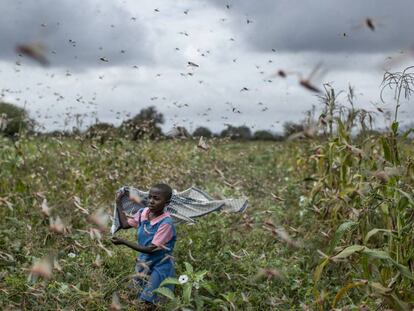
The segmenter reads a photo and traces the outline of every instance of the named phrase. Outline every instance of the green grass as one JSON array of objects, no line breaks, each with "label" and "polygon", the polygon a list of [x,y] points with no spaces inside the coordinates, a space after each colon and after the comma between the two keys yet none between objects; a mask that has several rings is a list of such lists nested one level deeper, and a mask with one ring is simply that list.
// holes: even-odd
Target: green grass
[{"label": "green grass", "polygon": [[[245,214],[212,213],[202,218],[194,225],[179,225],[176,231],[178,236],[174,256],[178,275],[185,272],[184,262],[190,263],[196,271],[207,270],[206,280],[214,293],[203,293],[213,299],[220,299],[205,309],[285,310],[320,307],[319,298],[331,303],[337,292],[349,279],[352,268],[343,274],[337,265],[327,265],[316,293],[312,275],[322,258],[317,250],[327,251],[337,225],[331,219],[322,219],[309,203],[310,194],[316,183],[307,177],[314,176],[317,168],[310,158],[318,142],[291,143],[257,142],[238,143],[220,140],[212,141],[209,152],[198,149],[195,141],[149,141],[135,142],[120,140],[96,146],[90,140],[26,138],[15,144],[5,139],[1,139],[0,160],[0,214],[1,224],[0,247],[0,305],[13,309],[42,310],[72,309],[77,310],[108,310],[114,291],[119,295],[122,306],[130,311],[137,308],[134,292],[127,287],[134,268],[134,251],[111,245],[108,232],[102,234],[102,245],[113,253],[111,257],[86,231],[93,227],[74,203],[74,196],[79,197],[82,207],[91,212],[103,207],[111,215],[115,191],[122,185],[131,185],[145,189],[158,182],[166,182],[176,189],[183,190],[195,184],[217,198],[247,196],[250,205]],[[51,279],[27,280],[33,261],[49,254],[54,255],[61,269],[54,269]],[[46,196],[52,217],[60,216],[69,231],[62,235],[49,232],[49,220],[41,212],[42,195]],[[350,289],[343,298],[343,304],[355,309],[359,304],[376,305],[376,297]],[[282,226],[299,247],[294,247],[278,235],[266,229],[265,221]],[[261,278],[258,271],[266,268],[277,270],[283,277]],[[131,240],[135,240],[135,232],[131,230],[119,234]],[[98,254],[103,262],[100,266],[93,265]],[[273,193],[284,200],[274,199]],[[222,171],[225,179],[216,170]],[[69,253],[77,255],[72,258]]]}]

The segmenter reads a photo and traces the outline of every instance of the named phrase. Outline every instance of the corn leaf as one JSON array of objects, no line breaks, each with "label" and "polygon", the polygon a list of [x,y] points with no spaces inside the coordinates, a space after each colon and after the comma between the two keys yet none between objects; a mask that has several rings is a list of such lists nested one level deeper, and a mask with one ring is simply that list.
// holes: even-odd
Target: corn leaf
[{"label": "corn leaf", "polygon": [[390,162],[394,162],[392,160],[392,155],[390,146],[388,141],[385,137],[381,137],[382,147],[383,145],[384,157],[385,159]]},{"label": "corn leaf", "polygon": [[333,260],[342,259],[343,259],[348,257],[355,253],[363,251],[366,247],[361,245],[353,245],[348,247],[347,247],[340,252],[336,255],[330,258]]},{"label": "corn leaf", "polygon": [[367,255],[369,257],[379,259],[384,261],[396,267],[401,273],[403,275],[409,279],[414,280],[413,274],[410,272],[409,268],[397,262],[393,259],[390,256],[387,252],[379,250],[371,249],[370,249],[366,247],[363,250],[363,254]]},{"label": "corn leaf", "polygon": [[383,232],[385,233],[392,234],[392,231],[388,229],[380,229],[376,228],[371,230],[366,234],[366,235],[364,239],[364,244],[367,244],[368,241],[371,237],[379,232]]},{"label": "corn leaf", "polygon": [[329,254],[332,253],[332,252],[337,245],[340,240],[344,235],[347,231],[351,230],[356,227],[357,223],[358,222],[353,221],[349,221],[349,222],[342,223],[338,228],[335,233],[335,235],[331,243],[329,250]]},{"label": "corn leaf", "polygon": [[338,302],[346,292],[355,287],[362,286],[364,286],[368,283],[365,281],[360,281],[358,282],[353,282],[348,284],[340,289],[336,295],[333,301],[332,306],[334,308]]},{"label": "corn leaf", "polygon": [[329,258],[326,258],[319,264],[315,270],[314,275],[314,281],[315,285],[317,284],[321,277],[324,267],[328,264],[329,260]]}]

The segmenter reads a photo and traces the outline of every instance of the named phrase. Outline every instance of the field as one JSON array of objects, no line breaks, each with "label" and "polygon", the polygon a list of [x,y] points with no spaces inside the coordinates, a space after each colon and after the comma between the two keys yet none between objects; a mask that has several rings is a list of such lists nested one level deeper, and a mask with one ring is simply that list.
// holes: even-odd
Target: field
[{"label": "field", "polygon": [[[363,141],[354,141],[344,132],[338,131],[338,136],[325,141],[311,140],[280,142],[238,142],[212,138],[208,152],[196,147],[198,142],[191,140],[132,141],[119,139],[101,144],[89,139],[27,137],[14,143],[6,138],[1,139],[0,164],[1,249],[0,304],[7,310],[120,310],[133,310],[140,307],[128,285],[133,274],[135,252],[111,244],[109,230],[96,230],[102,212],[112,214],[115,191],[122,185],[131,185],[147,190],[155,182],[164,182],[181,191],[195,184],[217,198],[248,196],[249,207],[244,214],[213,213],[200,219],[195,225],[180,224],[177,228],[178,240],[174,253],[177,275],[187,274],[191,281],[177,286],[174,294],[166,292],[167,303],[159,309],[240,310],[328,310],[334,308],[346,310],[410,310],[414,306],[413,195],[413,150],[411,142],[397,141],[390,136],[374,137],[367,135]],[[118,234],[131,240],[135,240],[135,232],[131,230]]]}]

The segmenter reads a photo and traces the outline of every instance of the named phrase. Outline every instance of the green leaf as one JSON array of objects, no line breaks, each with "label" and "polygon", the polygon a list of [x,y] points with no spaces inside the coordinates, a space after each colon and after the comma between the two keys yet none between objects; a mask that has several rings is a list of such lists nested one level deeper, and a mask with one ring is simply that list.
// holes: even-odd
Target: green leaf
[{"label": "green leaf", "polygon": [[409,206],[409,200],[405,197],[401,197],[397,204],[398,211],[399,210],[401,211],[405,209]]},{"label": "green leaf", "polygon": [[327,258],[321,262],[317,267],[315,270],[314,275],[314,281],[315,285],[317,284],[320,279],[324,268],[329,262],[329,258]]},{"label": "green leaf", "polygon": [[191,283],[187,283],[184,285],[183,292],[183,300],[186,305],[190,304],[191,298],[192,287]]},{"label": "green leaf", "polygon": [[380,250],[370,249],[366,247],[365,248],[363,252],[363,253],[369,257],[383,260],[390,261],[390,262],[393,261],[389,254],[387,252]]},{"label": "green leaf", "polygon": [[213,289],[210,284],[203,282],[200,286],[205,289],[210,293],[208,294],[214,295],[214,293]]},{"label": "green leaf", "polygon": [[409,129],[402,134],[402,138],[405,139],[407,138],[410,133],[414,132],[414,128],[411,128]]},{"label": "green leaf", "polygon": [[335,235],[331,243],[329,250],[329,254],[332,253],[332,252],[337,245],[337,244],[347,231],[352,229],[355,228],[358,223],[354,221],[350,221],[348,222],[342,223],[338,228],[335,233]]},{"label": "green leaf", "polygon": [[377,282],[370,282],[369,285],[375,292],[381,294],[381,295],[385,295],[389,294],[392,290],[391,288],[385,287],[381,284]]},{"label": "green leaf", "polygon": [[227,302],[231,302],[233,301],[235,297],[235,293],[233,292],[229,292],[225,294],[220,294]]},{"label": "green leaf", "polygon": [[400,300],[395,294],[392,294],[388,297],[386,297],[390,304],[394,309],[394,310],[403,311],[412,311],[412,310],[408,304]]},{"label": "green leaf", "polygon": [[397,122],[393,122],[391,126],[391,128],[394,134],[396,135],[398,131],[399,123]]},{"label": "green leaf", "polygon": [[347,247],[340,252],[336,255],[330,258],[333,260],[342,259],[343,259],[348,257],[357,252],[359,252],[363,251],[366,247],[361,245],[354,245]]},{"label": "green leaf", "polygon": [[414,280],[414,276],[413,275],[409,269],[409,268],[401,264],[400,264],[393,260],[393,263],[401,273],[403,275],[409,279],[412,280]]},{"label": "green leaf", "polygon": [[381,140],[384,153],[384,157],[387,161],[392,162],[393,162],[393,159],[390,146],[388,141],[385,137],[381,137]]},{"label": "green leaf", "polygon": [[196,310],[199,311],[199,310],[203,310],[204,302],[201,298],[197,296],[195,299]]},{"label": "green leaf", "polygon": [[198,294],[200,295],[197,295],[197,297],[205,302],[212,303],[216,301],[216,299],[212,298],[202,295]]},{"label": "green leaf", "polygon": [[168,285],[174,284],[175,285],[180,285],[180,284],[178,280],[179,279],[169,277],[165,279],[161,282],[160,287],[162,287]]},{"label": "green leaf", "polygon": [[368,244],[367,243],[370,238],[371,237],[376,234],[376,233],[381,232],[392,234],[392,231],[388,229],[380,229],[377,228],[370,230],[366,235],[364,239],[364,244]]},{"label": "green leaf", "polygon": [[406,197],[410,204],[414,205],[414,201],[411,195],[406,192],[402,190],[397,188],[396,190],[400,193],[405,197]]},{"label": "green leaf", "polygon": [[152,292],[159,294],[160,294],[166,297],[171,300],[175,300],[175,296],[174,294],[169,288],[165,287],[159,287]]},{"label": "green leaf", "polygon": [[217,306],[220,306],[221,310],[225,311],[229,311],[229,308],[228,307],[224,305],[224,301],[220,299],[215,299],[214,302]]},{"label": "green leaf", "polygon": [[203,270],[201,271],[196,273],[195,275],[195,279],[198,281],[202,280],[204,277],[208,272],[207,270]]},{"label": "green leaf", "polygon": [[185,264],[186,271],[188,274],[192,274],[193,272],[193,268],[191,264],[187,262],[183,263]]},{"label": "green leaf", "polygon": [[403,275],[409,279],[414,280],[413,274],[410,271],[407,267],[397,262],[393,259],[391,257],[387,252],[380,250],[370,249],[366,247],[365,248],[362,253],[372,258],[383,260],[396,267],[401,273]]},{"label": "green leaf", "polygon": [[339,118],[335,118],[335,119],[337,123],[339,134],[342,139],[347,142],[349,141],[349,137],[344,125],[341,119]]}]

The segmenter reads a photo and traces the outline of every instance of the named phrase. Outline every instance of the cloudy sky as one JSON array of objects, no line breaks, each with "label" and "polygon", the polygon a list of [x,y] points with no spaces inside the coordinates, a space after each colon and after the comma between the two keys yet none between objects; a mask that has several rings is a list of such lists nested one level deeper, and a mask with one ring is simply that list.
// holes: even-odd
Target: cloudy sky
[{"label": "cloudy sky", "polygon": [[[47,129],[70,129],[74,124],[76,114],[82,115],[83,127],[98,120],[117,124],[151,104],[165,115],[164,131],[178,124],[192,130],[199,126],[206,126],[218,132],[228,124],[250,126],[252,130],[263,129],[281,131],[283,122],[290,120],[298,121],[304,118],[304,112],[314,105],[321,107],[316,94],[304,88],[298,83],[299,79],[306,79],[319,63],[321,68],[312,76],[311,83],[322,90],[324,83],[329,83],[338,91],[347,89],[349,84],[355,88],[357,106],[374,111],[377,107],[394,109],[390,92],[385,103],[380,102],[380,85],[385,70],[398,71],[414,63],[414,39],[412,35],[414,4],[413,0],[256,0],[139,0],[82,0],[2,0],[0,4],[0,72],[2,100],[26,107],[34,118]],[[16,52],[18,46],[43,47],[41,54],[49,64],[45,66],[25,54]],[[403,103],[401,119],[405,124],[414,119],[414,106],[412,102]],[[280,69],[288,74],[287,79],[276,75]],[[377,125],[383,126],[383,117],[379,115]],[[344,104],[347,98],[344,93],[341,98]]]}]

